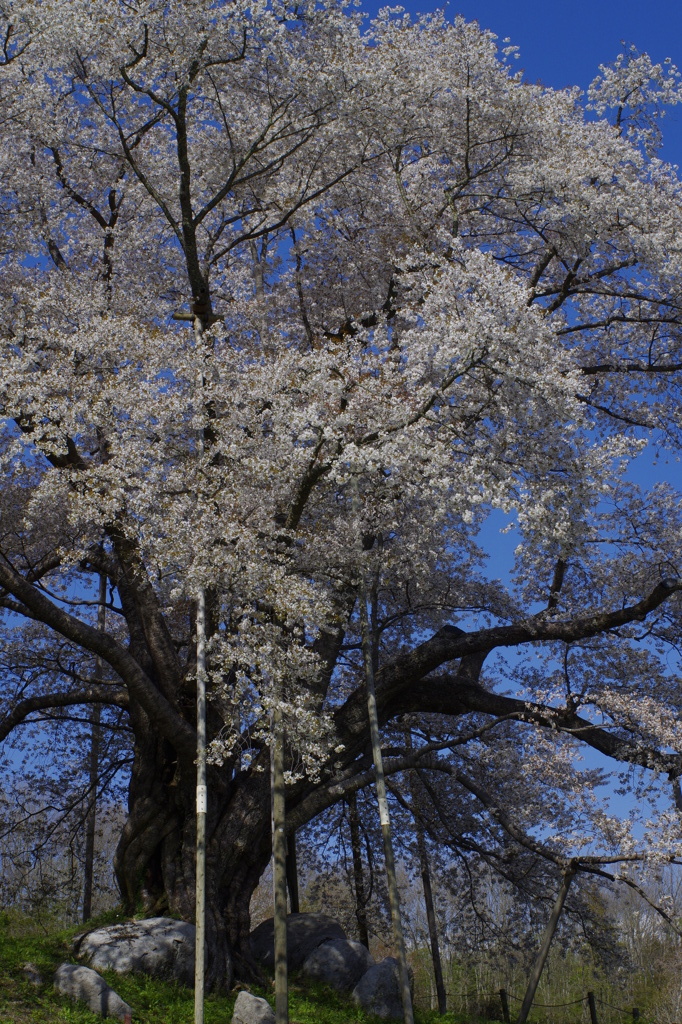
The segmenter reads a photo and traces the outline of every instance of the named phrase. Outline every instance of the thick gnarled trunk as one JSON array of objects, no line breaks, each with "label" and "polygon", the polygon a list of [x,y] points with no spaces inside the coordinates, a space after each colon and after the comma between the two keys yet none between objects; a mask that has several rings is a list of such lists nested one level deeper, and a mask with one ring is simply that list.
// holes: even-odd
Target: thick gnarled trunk
[{"label": "thick gnarled trunk", "polygon": [[[195,911],[195,779],[192,764],[180,768],[168,746],[149,734],[145,740],[138,739],[129,792],[129,814],[116,851],[115,869],[125,908],[128,912],[167,913],[193,922]],[[269,775],[259,772],[226,782],[222,770],[209,768],[206,873],[207,988],[214,989],[229,987],[234,976],[250,981],[259,977],[249,949],[250,918],[249,911],[250,899],[268,862],[271,848],[270,827]]]}]

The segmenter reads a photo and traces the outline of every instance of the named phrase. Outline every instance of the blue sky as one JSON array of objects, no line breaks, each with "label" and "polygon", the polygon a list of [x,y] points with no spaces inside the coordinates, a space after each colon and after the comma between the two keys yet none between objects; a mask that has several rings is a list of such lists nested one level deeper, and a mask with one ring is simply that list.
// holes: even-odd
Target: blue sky
[{"label": "blue sky", "polygon": [[[599,64],[612,62],[621,50],[621,41],[636,45],[640,51],[647,51],[657,63],[668,57],[682,70],[682,5],[670,0],[621,0],[617,4],[610,0],[455,0],[445,4],[449,19],[460,13],[468,20],[477,20],[482,28],[491,29],[501,40],[507,37],[520,49],[519,66],[524,69],[527,80],[558,88],[577,85],[584,89],[596,75]],[[669,137],[661,155],[670,162],[682,165],[682,107],[671,109],[663,124],[664,135]],[[443,5],[436,0],[403,0],[403,6],[411,13],[431,11]],[[371,12],[383,5],[376,0],[362,4],[364,9]]]}]

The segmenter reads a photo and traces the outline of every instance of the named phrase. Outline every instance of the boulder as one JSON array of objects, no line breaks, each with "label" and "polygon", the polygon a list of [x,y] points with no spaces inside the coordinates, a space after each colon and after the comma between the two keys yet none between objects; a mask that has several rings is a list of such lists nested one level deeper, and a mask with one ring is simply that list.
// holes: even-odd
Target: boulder
[{"label": "boulder", "polygon": [[352,995],[353,1001],[365,1011],[384,1019],[391,1018],[399,1019],[403,1017],[400,978],[400,970],[398,960],[392,957],[387,957],[369,968],[354,988]]},{"label": "boulder", "polygon": [[23,965],[21,970],[25,980],[37,988],[43,984],[43,978],[38,968],[32,963],[28,962]]},{"label": "boulder", "polygon": [[341,939],[333,939],[324,942],[311,952],[304,962],[302,968],[303,975],[311,980],[323,983],[340,992],[350,992],[366,972],[375,962],[364,944],[353,940]]},{"label": "boulder", "polygon": [[232,1024],[275,1024],[275,1014],[266,1000],[242,990],[238,995],[235,1003]]},{"label": "boulder", "polygon": [[132,1015],[132,1008],[92,969],[79,965],[64,963],[57,970],[54,977],[54,987],[59,993],[77,1001],[85,1003],[91,1011],[105,1017],[114,1017],[124,1021],[126,1015]]},{"label": "boulder", "polygon": [[[327,915],[314,913],[302,913],[287,915],[287,940],[288,966],[289,970],[299,970],[309,954],[326,940],[346,939],[344,930],[338,922]],[[274,920],[270,918],[259,925],[250,935],[251,947],[254,958],[270,970],[274,969]]]},{"label": "boulder", "polygon": [[[97,970],[111,970],[122,974],[137,972],[167,980],[175,980],[190,987],[194,980],[195,926],[182,921],[159,917],[113,925],[97,929],[82,936],[78,945],[78,956]],[[232,977],[225,980],[229,986]]]}]

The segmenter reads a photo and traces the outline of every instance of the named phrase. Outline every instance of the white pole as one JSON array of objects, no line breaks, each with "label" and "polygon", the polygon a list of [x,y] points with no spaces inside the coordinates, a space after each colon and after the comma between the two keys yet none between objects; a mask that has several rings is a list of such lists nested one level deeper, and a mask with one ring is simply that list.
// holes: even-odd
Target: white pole
[{"label": "white pole", "polygon": [[366,592],[363,585],[360,603],[360,613],[362,632],[362,640],[371,742],[375,771],[376,788],[380,822],[383,840],[387,881],[394,941],[397,948],[400,973],[400,982],[404,1024],[414,1024],[414,1020],[408,967],[402,922],[390,825],[390,820],[381,749],[374,681],[373,655]]},{"label": "white pole", "polygon": [[194,1020],[195,1024],[203,1024],[204,1017],[205,933],[205,884],[207,795],[206,780],[206,675],[205,652],[205,595],[202,587],[198,593],[196,621],[197,637],[197,773],[196,796],[196,935],[195,958],[195,1003]]},{"label": "white pole", "polygon": [[[205,956],[205,888],[207,788],[206,783],[206,638],[205,589],[200,587],[197,594],[196,619],[196,687],[197,743],[196,810],[196,881],[195,914],[196,938],[195,945],[194,1024],[204,1024]],[[199,371],[199,394],[203,391],[204,378],[202,365],[204,352],[203,328],[198,317],[194,320],[195,338],[201,359]],[[203,425],[199,432],[197,449],[200,459],[204,451]]]},{"label": "white pole", "polygon": [[[273,928],[275,979],[275,1024],[288,1024],[288,974],[287,951],[287,900],[284,763],[284,728],[282,711],[279,703],[272,713],[271,758],[272,831],[273,899]],[[281,689],[276,698],[281,700]]]}]

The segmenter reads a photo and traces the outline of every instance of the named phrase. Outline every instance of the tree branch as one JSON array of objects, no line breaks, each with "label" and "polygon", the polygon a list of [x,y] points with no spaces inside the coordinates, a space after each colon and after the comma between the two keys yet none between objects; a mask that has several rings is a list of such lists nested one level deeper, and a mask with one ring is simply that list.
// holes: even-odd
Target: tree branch
[{"label": "tree branch", "polygon": [[128,650],[106,633],[102,632],[61,609],[44,594],[29,583],[7,562],[0,561],[0,585],[15,596],[35,617],[69,640],[103,658],[114,670],[126,684],[132,697],[136,699],[149,717],[156,722],[161,733],[184,757],[193,758],[195,751],[195,731],[170,704]]},{"label": "tree branch", "polygon": [[128,692],[124,688],[115,685],[92,685],[76,691],[68,691],[36,695],[21,701],[14,706],[11,712],[0,719],[0,741],[4,740],[14,728],[23,723],[32,713],[55,708],[91,704],[105,704],[127,709],[129,705]]}]

